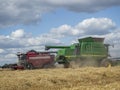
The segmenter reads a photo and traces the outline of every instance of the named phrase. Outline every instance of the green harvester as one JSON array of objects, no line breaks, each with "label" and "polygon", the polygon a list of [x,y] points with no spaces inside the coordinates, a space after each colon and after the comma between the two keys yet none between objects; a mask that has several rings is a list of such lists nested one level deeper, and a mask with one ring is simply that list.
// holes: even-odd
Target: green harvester
[{"label": "green harvester", "polygon": [[76,66],[80,67],[87,66],[107,66],[111,64],[110,62],[111,61],[106,58],[110,55],[109,54],[108,50],[109,44],[104,44],[104,38],[103,38],[87,37],[86,38],[78,39],[79,43],[75,43],[69,46],[46,46],[46,50],[48,50],[52,48],[54,49],[58,49],[58,54],[57,52],[56,60],[54,60],[60,64],[64,64],[64,67],[72,67]]}]

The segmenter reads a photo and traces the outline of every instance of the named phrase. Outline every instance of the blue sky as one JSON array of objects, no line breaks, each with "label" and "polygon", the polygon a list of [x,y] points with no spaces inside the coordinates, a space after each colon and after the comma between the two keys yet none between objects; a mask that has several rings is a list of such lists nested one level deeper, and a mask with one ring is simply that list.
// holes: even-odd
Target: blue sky
[{"label": "blue sky", "polygon": [[92,36],[105,37],[105,43],[115,44],[115,47],[110,49],[110,51],[113,57],[118,57],[120,54],[119,44],[120,42],[120,1],[118,0],[111,0],[107,1],[103,0],[100,1],[96,0],[71,0],[67,1],[61,0],[54,1],[56,0],[31,0],[31,2],[28,1],[30,0],[23,0],[19,1],[15,0],[1,0],[0,3],[0,65],[4,64],[5,63],[12,63],[17,62],[17,58],[15,54],[20,51],[21,52],[25,52],[31,49],[34,49],[39,51],[44,50],[44,45],[68,45],[77,41],[77,39],[86,36]]}]

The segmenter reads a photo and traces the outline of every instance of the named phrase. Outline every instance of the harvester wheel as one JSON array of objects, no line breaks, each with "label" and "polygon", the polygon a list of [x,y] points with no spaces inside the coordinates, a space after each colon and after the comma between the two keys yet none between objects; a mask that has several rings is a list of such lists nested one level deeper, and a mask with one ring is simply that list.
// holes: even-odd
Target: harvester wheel
[{"label": "harvester wheel", "polygon": [[26,68],[30,70],[33,69],[33,65],[29,63],[26,65]]},{"label": "harvester wheel", "polygon": [[69,68],[69,63],[67,59],[64,55],[63,55],[59,56],[59,57],[57,61],[58,63],[62,65],[63,63],[64,67],[65,68]]},{"label": "harvester wheel", "polygon": [[69,67],[72,68],[79,68],[79,63],[76,62],[78,61],[70,61],[70,63]]},{"label": "harvester wheel", "polygon": [[70,68],[74,68],[75,62],[74,61],[70,61],[70,67],[69,65]]},{"label": "harvester wheel", "polygon": [[111,62],[107,59],[105,59],[101,61],[101,65],[99,66],[106,67],[111,67]]},{"label": "harvester wheel", "polygon": [[60,57],[59,55],[59,60],[65,60],[66,59],[65,56],[61,55]]}]

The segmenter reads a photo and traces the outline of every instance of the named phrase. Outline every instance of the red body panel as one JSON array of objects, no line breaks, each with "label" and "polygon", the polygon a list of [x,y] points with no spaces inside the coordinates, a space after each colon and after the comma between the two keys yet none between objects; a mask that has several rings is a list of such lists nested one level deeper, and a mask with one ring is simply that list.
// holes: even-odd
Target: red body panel
[{"label": "red body panel", "polygon": [[43,67],[45,65],[52,63],[54,60],[54,55],[50,55],[50,53],[45,53],[47,52],[42,53],[30,52],[28,52],[27,55],[26,59],[27,57],[27,62],[31,64],[35,67]]},{"label": "red body panel", "polygon": [[15,70],[19,70],[17,69],[23,70],[25,68],[21,65],[18,66],[18,65],[10,67]]}]

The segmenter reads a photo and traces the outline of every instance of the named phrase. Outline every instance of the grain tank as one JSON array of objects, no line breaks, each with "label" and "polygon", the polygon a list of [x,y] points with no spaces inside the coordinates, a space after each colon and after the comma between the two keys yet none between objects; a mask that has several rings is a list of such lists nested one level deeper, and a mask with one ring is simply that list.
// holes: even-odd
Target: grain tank
[{"label": "grain tank", "polygon": [[103,41],[104,43],[104,38],[103,38],[87,37],[86,38],[78,39],[78,42],[80,43],[75,43],[69,46],[46,46],[46,50],[53,48],[55,49],[59,49],[58,52],[57,56],[56,57],[56,62],[58,62],[60,64],[64,64],[65,67],[70,67],[72,65],[73,67],[73,65],[77,66],[76,65],[80,67],[83,66],[97,66],[108,65],[109,63],[107,59],[108,55],[109,55],[108,52],[108,48],[109,44],[104,44]]}]

